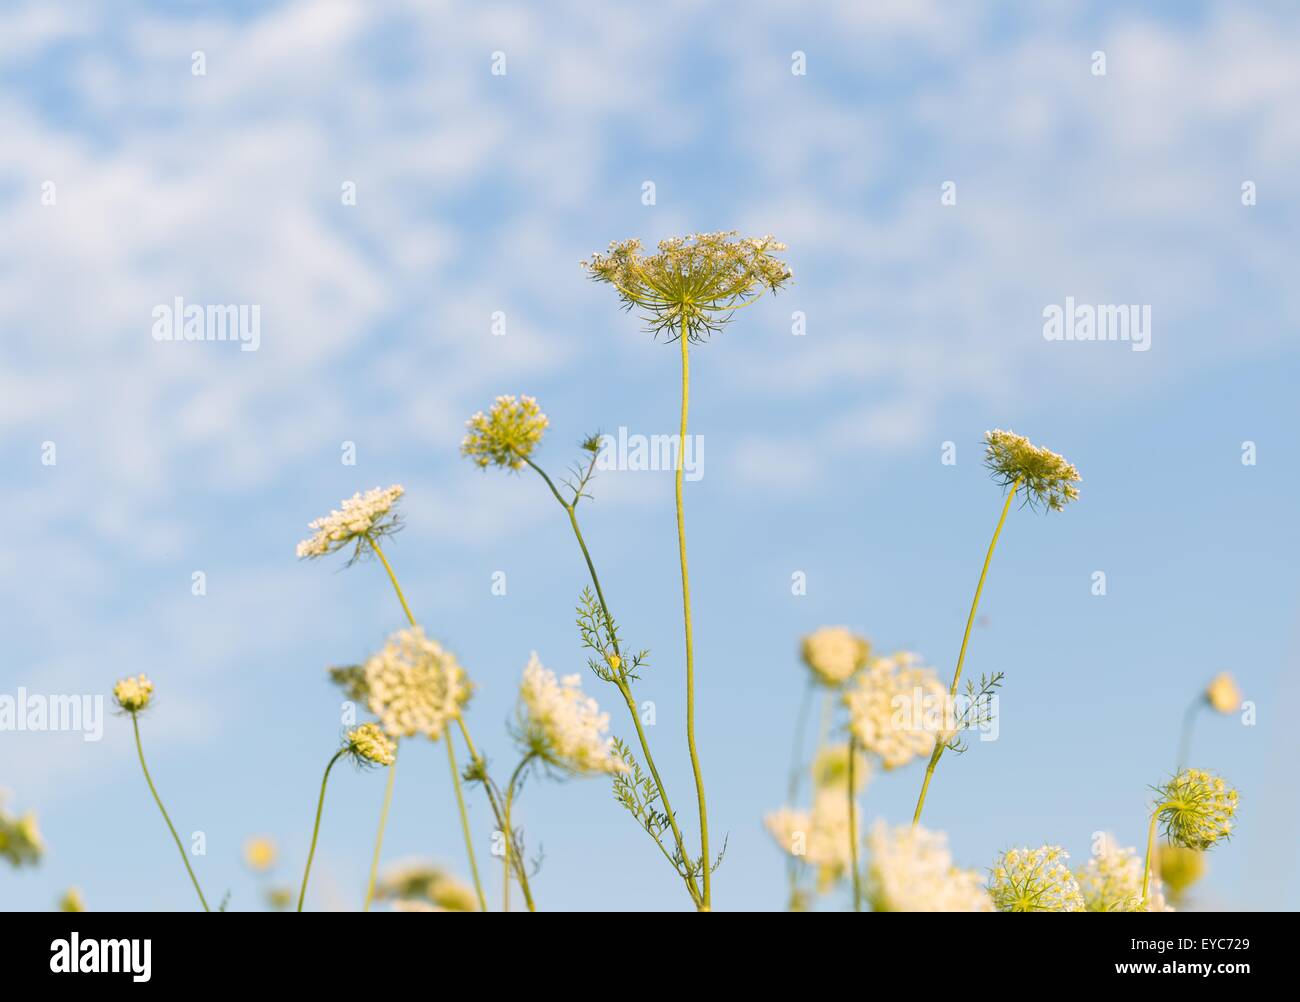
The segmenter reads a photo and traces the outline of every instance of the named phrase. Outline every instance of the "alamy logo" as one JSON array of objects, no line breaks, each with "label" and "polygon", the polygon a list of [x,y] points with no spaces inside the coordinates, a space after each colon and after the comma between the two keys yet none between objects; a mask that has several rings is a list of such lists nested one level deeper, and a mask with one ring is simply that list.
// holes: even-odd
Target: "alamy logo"
[{"label": "alamy logo", "polygon": [[47,695],[29,692],[25,687],[19,687],[14,695],[0,692],[0,731],[35,731],[82,732],[85,742],[98,742],[103,736],[104,697],[100,695],[80,694],[61,694]]},{"label": "alamy logo", "polygon": [[149,982],[151,975],[151,940],[121,939],[93,939],[81,940],[78,932],[73,932],[69,939],[55,939],[51,944],[50,970],[54,973],[130,973],[134,982]]},{"label": "alamy logo", "polygon": [[619,426],[617,437],[607,434],[601,436],[595,467],[601,471],[676,471],[680,454],[684,479],[693,482],[703,478],[704,444],[702,435],[688,435],[683,450],[680,435],[655,435],[629,434],[627,427]]},{"label": "alamy logo", "polygon": [[1074,298],[1066,296],[1064,307],[1051,303],[1043,309],[1043,337],[1049,341],[1129,341],[1133,351],[1146,352],[1151,346],[1152,321],[1150,305],[1104,305],[1076,304]]},{"label": "alamy logo", "polygon": [[260,305],[211,305],[185,304],[183,297],[175,297],[173,304],[159,304],[152,309],[152,335],[155,341],[240,341],[242,351],[257,351],[260,345]]}]

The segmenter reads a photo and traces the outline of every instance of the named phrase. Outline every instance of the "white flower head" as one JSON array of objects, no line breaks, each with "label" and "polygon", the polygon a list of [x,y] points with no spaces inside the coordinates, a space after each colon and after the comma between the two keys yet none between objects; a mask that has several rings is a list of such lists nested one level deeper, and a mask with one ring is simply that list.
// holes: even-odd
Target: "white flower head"
[{"label": "white flower head", "polygon": [[832,688],[840,686],[867,664],[870,654],[870,646],[867,640],[843,626],[821,627],[804,637],[801,644],[801,654],[804,662],[820,683]]},{"label": "white flower head", "polygon": [[996,910],[979,873],[955,867],[944,833],[930,831],[920,826],[905,825],[892,828],[878,821],[867,836],[868,861],[866,871],[867,894],[874,911],[889,912],[991,912]]},{"label": "white flower head", "polygon": [[362,668],[363,685],[358,691],[364,693],[370,710],[379,720],[388,735],[395,738],[423,735],[437,741],[449,722],[458,718],[472,694],[472,688],[463,669],[453,654],[425,635],[422,627],[416,626],[393,634],[383,648],[369,658]]},{"label": "white flower head", "polygon": [[843,697],[850,714],[850,726],[857,741],[867,752],[877,755],[886,771],[897,768],[916,758],[930,755],[937,741],[948,741],[955,732],[955,713],[948,692],[932,668],[924,666],[919,654],[899,652],[890,656],[873,659],[846,690]]},{"label": "white flower head", "polygon": [[[1107,833],[1101,837],[1095,853],[1075,875],[1084,900],[1086,910],[1092,912],[1142,912],[1144,860],[1132,847],[1120,847],[1113,835]],[[1146,911],[1157,912],[1174,911],[1166,902],[1159,874],[1152,872]]]},{"label": "white flower head", "polygon": [[[850,840],[849,801],[845,788],[817,790],[810,810],[784,807],[767,815],[764,820],[765,826],[783,851],[795,858],[801,859],[817,869],[819,891],[824,892],[852,870],[852,844]],[[853,808],[854,827],[861,831],[860,810],[855,802]]]},{"label": "white flower head", "polygon": [[367,540],[394,533],[400,526],[400,516],[392,509],[405,492],[401,485],[394,485],[387,488],[374,488],[362,494],[358,493],[340,503],[342,507],[308,524],[314,534],[297,545],[297,557],[311,559],[318,558],[342,549],[355,542],[357,546],[355,557],[360,555]]},{"label": "white flower head", "polygon": [[1086,910],[1078,883],[1068,867],[1068,855],[1061,847],[1045,845],[1037,849],[1019,848],[1004,852],[993,869],[988,889],[999,912],[1077,912]]},{"label": "white flower head", "polygon": [[467,421],[467,433],[461,444],[462,455],[471,458],[482,470],[492,465],[515,471],[519,470],[540,442],[549,422],[535,398],[528,396],[501,395],[497,397],[488,413],[478,412]]},{"label": "white flower head", "polygon": [[608,733],[609,715],[601,711],[595,699],[582,692],[580,675],[574,674],[560,678],[542,665],[535,651],[524,670],[520,688],[520,718],[521,736],[526,745],[548,764],[573,774],[620,773],[628,771],[628,766],[615,752],[613,739]]}]

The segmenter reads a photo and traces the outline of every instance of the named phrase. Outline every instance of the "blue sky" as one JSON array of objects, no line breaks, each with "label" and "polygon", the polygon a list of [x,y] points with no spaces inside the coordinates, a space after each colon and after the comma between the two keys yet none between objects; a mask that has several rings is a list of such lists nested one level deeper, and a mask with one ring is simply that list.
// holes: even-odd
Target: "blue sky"
[{"label": "blue sky", "polygon": [[[699,735],[715,842],[730,833],[714,892],[718,908],[780,908],[785,868],[760,819],[781,804],[802,674],[798,637],[823,623],[855,626],[885,649],[916,649],[947,678],[1001,496],[978,462],[984,429],[1008,426],[1065,455],[1083,472],[1082,500],[1059,515],[1014,511],[996,557],[967,671],[1006,671],[999,740],[942,763],[926,811],[965,865],[984,868],[1003,847],[1059,842],[1081,861],[1096,830],[1139,842],[1148,787],[1171,769],[1183,707],[1216,671],[1232,670],[1257,709],[1256,726],[1204,716],[1192,756],[1242,788],[1240,834],[1213,856],[1201,903],[1232,908],[1294,908],[1300,898],[1294,732],[1283,713],[1297,695],[1297,293],[1295,289],[1300,21],[1288,4],[789,4],[628,6],[411,3],[6,4],[0,22],[0,452],[6,475],[0,510],[15,530],[0,551],[0,610],[8,641],[0,692],[105,693],[119,676],[148,672],[159,692],[144,732],[154,774],[180,829],[207,833],[200,880],[237,910],[260,906],[238,848],[254,832],[279,839],[286,883],[300,874],[320,773],[338,735],[338,701],[323,668],[364,658],[402,619],[378,567],[298,564],[292,552],[307,523],[359,489],[402,482],[408,524],[390,552],[419,618],[461,658],[479,688],[468,719],[499,770],[510,765],[505,726],[530,650],[559,672],[582,669],[571,609],[586,577],[562,514],[536,478],[479,474],[456,454],[465,419],[500,393],[534,393],[552,420],[539,459],[559,472],[593,429],[667,435],[676,427],[678,357],[581,275],[578,260],[611,240],[723,228],[786,241],[796,282],[693,353],[692,427],[706,442],[705,477],[686,488],[699,677]],[[0,873],[0,906],[45,909],[72,883],[94,908],[190,908],[190,890],[144,787],[124,720],[111,719],[99,744],[75,734],[0,733],[0,786],[39,815],[50,851],[39,870]],[[583,525],[628,638],[654,655],[638,695],[657,704],[651,739],[681,815],[690,815],[671,473],[615,472],[598,479]],[[686,898],[601,780],[530,783],[518,815],[546,859],[534,888],[542,908],[681,908]],[[314,907],[356,907],[363,889],[383,777],[341,773],[331,785],[312,897]],[[428,856],[466,872],[441,748],[403,753],[385,857]],[[175,299],[261,305],[261,345],[155,342],[150,311]],[[1065,301],[1151,305],[1152,346],[1045,341],[1041,311]],[[867,818],[907,819],[920,778],[916,767],[875,779],[862,802]],[[629,737],[610,690],[584,680]],[[471,796],[473,823],[487,846],[487,805]]]}]

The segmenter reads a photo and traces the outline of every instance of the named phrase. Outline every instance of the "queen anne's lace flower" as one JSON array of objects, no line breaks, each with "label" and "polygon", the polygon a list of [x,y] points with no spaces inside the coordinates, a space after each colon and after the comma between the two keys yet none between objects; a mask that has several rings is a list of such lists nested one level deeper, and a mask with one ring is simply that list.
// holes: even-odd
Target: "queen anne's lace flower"
[{"label": "queen anne's lace flower", "polygon": [[421,860],[397,863],[383,874],[376,886],[376,897],[380,900],[391,900],[395,911],[470,912],[478,910],[477,899],[472,889],[441,868]]},{"label": "queen anne's lace flower", "polygon": [[368,536],[372,538],[394,532],[399,524],[399,518],[392,508],[405,492],[401,485],[394,485],[385,489],[374,488],[364,494],[358,493],[341,503],[341,508],[311,522],[308,527],[315,533],[309,538],[298,543],[297,553],[298,558],[316,558],[338,551],[355,541],[359,544]]},{"label": "queen anne's lace flower", "polygon": [[665,332],[674,338],[680,335],[684,323],[689,340],[701,340],[708,333],[720,330],[733,310],[768,290],[775,291],[791,279],[790,267],[773,255],[787,248],[770,236],[740,239],[736,232],[715,232],[660,240],[656,255],[642,255],[639,239],[611,243],[606,253],[596,252],[582,264],[594,280],[610,283],[627,307],[641,309],[651,333]]},{"label": "queen anne's lace flower", "polygon": [[574,674],[558,679],[554,673],[543,666],[534,651],[524,671],[520,689],[521,722],[523,734],[530,748],[550,764],[573,773],[620,773],[628,771],[628,766],[615,752],[613,739],[608,733],[609,715],[600,711],[597,701],[582,692],[580,675]]},{"label": "queen anne's lace flower", "polygon": [[1205,699],[1212,709],[1221,714],[1234,714],[1240,709],[1242,702],[1242,695],[1232,675],[1225,672],[1217,675],[1208,685],[1205,692]]},{"label": "queen anne's lace flower", "polygon": [[5,791],[0,791],[0,856],[16,868],[25,865],[35,865],[43,855],[45,847],[34,812],[29,811],[21,816],[14,816],[4,809]]},{"label": "queen anne's lace flower", "polygon": [[1164,833],[1170,842],[1191,849],[1206,850],[1230,836],[1234,826],[1233,821],[1239,798],[1238,792],[1226,784],[1223,779],[1201,770],[1186,769],[1156,790],[1158,801],[1157,811],[1164,827]]},{"label": "queen anne's lace flower", "polygon": [[996,481],[1006,486],[1019,482],[1030,505],[1042,504],[1050,510],[1061,510],[1065,504],[1078,498],[1079,493],[1075,485],[1081,479],[1076,468],[1061,456],[1044,448],[1035,446],[1026,438],[1010,431],[995,430],[986,432],[986,465]]},{"label": "queen anne's lace flower", "polygon": [[[1097,852],[1075,875],[1083,896],[1086,910],[1093,912],[1142,912],[1144,861],[1134,849],[1119,846],[1113,835],[1106,834],[1102,838]],[[1152,874],[1146,911],[1156,912],[1173,911],[1166,903],[1159,875]]]},{"label": "queen anne's lace flower", "polygon": [[801,646],[802,659],[821,683],[830,687],[836,687],[842,684],[867,663],[870,653],[870,646],[868,641],[842,626],[820,628],[803,638]]},{"label": "queen anne's lace flower", "polygon": [[[815,792],[811,811],[785,807],[766,815],[765,826],[784,852],[813,866],[817,871],[818,890],[823,893],[851,870],[852,862],[849,819],[849,799],[843,787],[822,790]],[[854,826],[861,831],[860,811],[854,803]]]},{"label": "queen anne's lace flower", "polygon": [[991,912],[995,908],[979,873],[955,867],[944,834],[917,826],[907,825],[891,828],[878,821],[867,836],[868,861],[866,871],[867,894],[873,910],[881,912]]},{"label": "queen anne's lace flower", "polygon": [[467,423],[468,431],[461,445],[462,454],[471,458],[481,469],[493,465],[514,470],[520,469],[540,441],[549,423],[535,399],[529,396],[499,395],[487,414],[480,412],[473,415]]},{"label": "queen anne's lace flower", "polygon": [[122,710],[132,713],[139,712],[146,708],[152,697],[154,686],[144,673],[134,677],[127,677],[117,682],[114,686],[113,691],[114,699]]},{"label": "queen anne's lace flower", "polygon": [[1067,866],[1068,855],[1060,846],[1044,846],[1034,850],[1023,848],[1009,850],[1002,855],[993,869],[989,884],[989,891],[998,912],[1076,912],[1085,910],[1084,901],[1077,882]]},{"label": "queen anne's lace flower", "polygon": [[397,746],[395,741],[391,738],[375,723],[364,723],[348,732],[346,738],[347,750],[363,763],[390,766],[395,762]]},{"label": "queen anne's lace flower", "polygon": [[377,716],[388,735],[395,738],[421,734],[437,741],[448,722],[459,717],[463,706],[471,696],[472,690],[465,673],[453,654],[425,635],[422,627],[416,626],[393,634],[382,650],[370,657],[363,667],[364,691],[370,711]]},{"label": "queen anne's lace flower", "polygon": [[845,692],[844,699],[850,714],[850,725],[857,740],[865,750],[879,757],[884,768],[890,770],[906,764],[916,757],[930,755],[937,740],[948,741],[955,732],[955,715],[949,695],[932,668],[922,666],[922,658],[910,652],[900,652],[891,656],[874,659]]}]

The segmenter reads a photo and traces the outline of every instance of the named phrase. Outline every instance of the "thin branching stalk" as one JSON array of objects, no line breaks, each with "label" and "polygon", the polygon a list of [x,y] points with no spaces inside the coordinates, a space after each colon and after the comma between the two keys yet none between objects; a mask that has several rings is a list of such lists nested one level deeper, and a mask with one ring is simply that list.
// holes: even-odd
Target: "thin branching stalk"
[{"label": "thin branching stalk", "polygon": [[[1016,494],[1021,482],[1018,478],[1011,485],[985,558],[966,625],[954,675],[949,693],[950,699],[956,698],[964,660],[983,588],[994,551],[1008,514],[1012,500]],[[948,743],[936,734],[936,743],[926,769],[912,823],[915,827],[919,822],[929,785],[936,766]]]},{"label": "thin branching stalk", "polygon": [[395,781],[396,752],[394,755],[394,762],[388,766],[388,774],[369,876],[366,894],[363,905],[363,911],[368,912],[373,900],[387,819],[391,803]]},{"label": "thin branching stalk", "polygon": [[852,879],[854,912],[861,912],[861,886],[856,825],[855,761],[857,749],[856,738],[850,729],[848,760],[848,822],[851,853]]},{"label": "thin branching stalk", "polygon": [[308,857],[305,866],[303,879],[297,904],[297,912],[302,913],[309,875],[316,849],[327,785],[331,770],[339,759],[347,752],[349,748],[345,747],[336,752],[328,763],[323,776]]},{"label": "thin branching stalk", "polygon": [[154,785],[145,760],[138,723],[138,713],[131,712],[134,734],[139,760],[150,791],[165,821],[180,854],[188,874],[205,912],[211,912],[189,861],[188,856],[172,822]]}]

